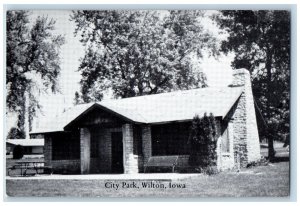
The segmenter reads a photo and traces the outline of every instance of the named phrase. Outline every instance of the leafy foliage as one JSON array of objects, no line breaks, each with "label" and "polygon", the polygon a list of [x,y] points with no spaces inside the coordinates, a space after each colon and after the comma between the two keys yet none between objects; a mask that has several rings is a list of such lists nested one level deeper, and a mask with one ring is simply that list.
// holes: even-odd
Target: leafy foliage
[{"label": "leafy foliage", "polygon": [[77,90],[75,93],[74,101],[74,105],[77,105],[81,103],[80,96],[80,95]]},{"label": "leafy foliage", "polygon": [[[48,89],[53,92],[58,92],[57,81],[60,71],[60,66],[59,49],[64,43],[64,37],[60,35],[55,35],[51,32],[54,30],[55,21],[46,17],[38,17],[30,27],[29,16],[29,11],[19,11],[7,11],[7,18],[6,26],[7,30],[6,64],[7,107],[10,111],[18,113],[18,126],[20,130],[24,130],[25,116],[26,110],[28,110],[29,118],[29,126],[31,130],[33,117],[35,116],[37,109],[41,109],[36,97],[36,93],[43,91],[48,93]],[[27,101],[29,105],[25,105]],[[41,87],[39,84],[41,81]]]},{"label": "leafy foliage", "polygon": [[13,127],[12,127],[9,132],[7,136],[7,139],[24,139],[25,137],[24,131],[17,129],[19,128]]},{"label": "leafy foliage", "polygon": [[189,142],[191,146],[191,152],[190,156],[189,163],[193,166],[199,167],[202,171],[212,171],[212,167],[216,165],[217,156],[216,152],[217,134],[217,127],[215,119],[212,113],[209,116],[205,113],[201,119],[197,114],[193,119],[191,128],[190,133],[190,138]]},{"label": "leafy foliage", "polygon": [[216,39],[210,34],[204,30],[200,23],[203,13],[199,11],[140,11],[117,10],[113,11],[74,11],[70,19],[75,22],[76,26],[75,35],[81,35],[81,41],[87,48],[84,56],[81,60],[81,64],[79,70],[82,76],[81,82],[81,88],[82,98],[84,102],[96,101],[103,99],[103,91],[111,90],[115,97],[128,97],[137,96],[181,89],[186,89],[206,86],[206,79],[203,73],[196,70],[193,66],[192,62],[193,58],[201,58],[204,50],[208,52],[212,55],[217,55]]},{"label": "leafy foliage", "polygon": [[249,70],[251,74],[253,86],[253,91],[257,104],[265,122],[262,128],[260,128],[260,135],[269,139],[269,155],[271,158],[274,154],[273,143],[273,138],[289,142],[289,131],[290,125],[289,121],[290,83],[290,12],[282,10],[272,11],[259,10],[257,11],[244,11],[246,10],[236,11],[221,11],[221,15],[215,17],[221,28],[227,31],[229,35],[228,39],[222,42],[222,51],[226,53],[234,51],[235,55],[234,61],[232,63],[232,68],[245,68]]}]

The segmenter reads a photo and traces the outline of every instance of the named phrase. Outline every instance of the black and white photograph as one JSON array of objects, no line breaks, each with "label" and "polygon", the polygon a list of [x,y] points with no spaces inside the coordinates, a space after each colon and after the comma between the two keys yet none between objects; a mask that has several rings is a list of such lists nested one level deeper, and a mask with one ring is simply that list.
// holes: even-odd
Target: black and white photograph
[{"label": "black and white photograph", "polygon": [[290,197],[290,156],[291,124],[290,120],[291,92],[291,9],[211,10],[199,8],[193,9],[106,9],[84,10],[6,9],[5,14],[5,78],[5,132],[5,172],[4,183],[7,197],[82,197],[101,198],[123,197],[138,198],[195,198]]}]

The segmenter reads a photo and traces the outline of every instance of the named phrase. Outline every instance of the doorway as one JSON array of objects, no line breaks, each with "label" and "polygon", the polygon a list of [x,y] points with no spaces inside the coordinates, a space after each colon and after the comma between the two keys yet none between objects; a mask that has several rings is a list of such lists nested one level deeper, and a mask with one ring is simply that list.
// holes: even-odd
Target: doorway
[{"label": "doorway", "polygon": [[113,132],[111,133],[112,145],[112,173],[124,173],[123,160],[123,137],[122,132]]}]

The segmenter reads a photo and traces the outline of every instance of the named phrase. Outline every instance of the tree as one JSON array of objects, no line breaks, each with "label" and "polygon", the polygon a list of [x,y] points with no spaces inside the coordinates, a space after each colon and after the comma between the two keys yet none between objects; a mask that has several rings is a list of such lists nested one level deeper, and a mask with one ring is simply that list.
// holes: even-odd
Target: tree
[{"label": "tree", "polygon": [[165,92],[180,89],[187,89],[207,86],[204,74],[193,67],[192,58],[201,58],[204,51],[208,52],[212,55],[217,55],[217,50],[216,39],[202,28],[200,21],[204,13],[199,11],[168,11],[164,12],[154,11],[122,11],[74,11],[70,19],[75,22],[76,26],[75,35],[81,35],[81,41],[87,48],[84,56],[81,60],[81,64],[79,70],[82,76],[81,82],[81,91],[83,102],[98,101],[103,98],[103,91],[110,89],[113,93],[115,97],[128,97]]},{"label": "tree", "polygon": [[58,86],[57,81],[60,71],[60,58],[59,56],[60,48],[64,43],[64,37],[61,35],[54,35],[53,33],[55,21],[46,17],[38,17],[30,27],[29,16],[29,11],[8,11],[6,24],[7,30],[6,34],[7,38],[6,45],[6,69],[7,105],[8,111],[18,113],[18,129],[22,132],[24,132],[25,116],[26,112],[28,114],[29,128],[31,131],[33,117],[36,115],[36,111],[41,109],[37,99],[37,94],[42,91],[43,92],[58,92]]},{"label": "tree", "polygon": [[24,139],[25,137],[25,136],[24,132],[15,127],[12,127],[9,132],[7,136],[7,139]]},{"label": "tree", "polygon": [[228,39],[222,42],[221,50],[226,53],[231,52],[235,52],[235,57],[232,65],[233,69],[240,68],[245,68],[249,70],[252,78],[253,92],[259,110],[265,121],[264,127],[260,129],[260,136],[268,137],[269,149],[269,158],[272,159],[275,154],[273,144],[273,138],[289,142],[289,108],[290,96],[289,92],[290,88],[290,12],[282,10],[272,11],[259,10],[257,11],[221,11],[221,15],[215,16],[217,21],[221,28],[225,30],[229,35]]},{"label": "tree", "polygon": [[212,169],[212,167],[216,166],[216,162],[217,158],[216,149],[217,138],[216,123],[215,119],[212,113],[208,116],[205,112],[204,115],[201,119],[197,114],[193,119],[190,134],[189,144],[191,145],[191,151],[189,159],[189,163],[194,166],[199,167],[203,170]]},{"label": "tree", "polygon": [[77,105],[81,103],[80,96],[80,95],[77,90],[75,93],[74,101],[74,105]]}]

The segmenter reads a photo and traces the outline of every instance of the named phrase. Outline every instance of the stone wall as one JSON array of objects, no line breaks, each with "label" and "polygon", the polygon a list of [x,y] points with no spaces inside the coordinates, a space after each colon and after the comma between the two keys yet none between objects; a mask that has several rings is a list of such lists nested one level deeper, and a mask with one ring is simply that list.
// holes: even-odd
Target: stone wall
[{"label": "stone wall", "polygon": [[220,118],[216,118],[216,138],[217,136],[216,151],[217,156],[216,165],[218,170],[222,170],[224,166],[225,168],[226,166],[224,160],[224,154],[222,152],[222,138],[225,138],[222,135],[222,120]]},{"label": "stone wall", "polygon": [[[240,166],[245,167],[249,162],[256,161],[260,159],[260,149],[258,132],[254,104],[251,82],[249,72],[245,69],[238,69],[233,71],[233,81],[231,86],[234,87],[240,86],[243,91],[241,95],[237,101],[233,106],[223,121],[228,122],[227,128],[229,133],[229,143],[230,149],[229,153],[224,153],[220,152],[221,148],[217,150],[218,154],[218,168],[221,170],[231,169],[235,166],[239,168]],[[221,147],[221,139],[218,142],[218,148]]]},{"label": "stone wall", "polygon": [[90,147],[91,141],[91,134],[89,128],[81,128],[80,131],[80,158],[81,174],[89,174],[90,172],[90,157],[91,151],[90,153],[91,145]]},{"label": "stone wall", "polygon": [[144,166],[146,165],[149,159],[152,155],[152,147],[151,130],[151,126],[149,125],[143,125],[142,128],[142,144],[143,162]]},{"label": "stone wall", "polygon": [[133,125],[131,124],[124,124],[123,126],[122,124],[123,142],[123,151],[124,157],[123,155],[124,172],[125,174],[129,174],[138,173],[138,156],[133,153],[134,148],[133,145]]},{"label": "stone wall", "polygon": [[236,108],[233,115],[234,145],[235,157],[235,162],[240,162],[241,166],[246,166],[249,162],[258,160],[260,157],[260,149],[258,132],[254,105],[252,89],[249,72],[245,69],[238,69],[233,71],[234,80],[231,86],[243,86],[243,92],[237,103]]},{"label": "stone wall", "polygon": [[[218,140],[218,149],[217,147],[218,155],[218,170],[221,171],[222,171],[234,168],[234,158],[233,139],[233,130],[232,123],[228,122],[226,121],[228,120],[222,120],[222,127],[225,127],[222,129],[222,133],[219,139]],[[223,150],[223,145],[222,143],[223,139],[228,139],[225,141],[228,141],[229,150],[228,152]],[[226,129],[226,133],[225,131]]]},{"label": "stone wall", "polygon": [[[228,138],[229,143],[229,152],[221,152],[220,157],[221,161],[219,169],[222,171],[234,168],[234,155],[233,130],[233,123],[230,121],[226,124],[226,128],[228,133],[229,134],[223,133],[221,137],[222,138]],[[228,135],[228,137],[226,136]],[[221,149],[222,151],[222,148]]]}]

